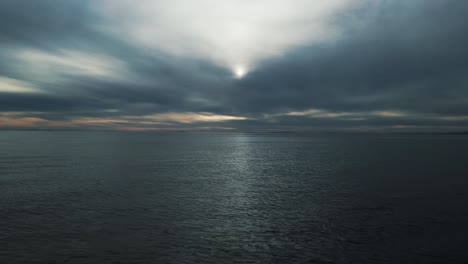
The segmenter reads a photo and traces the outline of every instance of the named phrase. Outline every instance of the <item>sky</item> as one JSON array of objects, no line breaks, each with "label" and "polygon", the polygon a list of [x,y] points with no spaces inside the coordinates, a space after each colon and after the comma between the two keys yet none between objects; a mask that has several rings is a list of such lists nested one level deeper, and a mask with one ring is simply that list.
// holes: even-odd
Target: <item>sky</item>
[{"label": "sky", "polygon": [[0,130],[22,129],[72,130],[167,131],[266,131],[433,132],[468,132],[468,0],[454,0],[195,0],[1,0],[0,5]]}]

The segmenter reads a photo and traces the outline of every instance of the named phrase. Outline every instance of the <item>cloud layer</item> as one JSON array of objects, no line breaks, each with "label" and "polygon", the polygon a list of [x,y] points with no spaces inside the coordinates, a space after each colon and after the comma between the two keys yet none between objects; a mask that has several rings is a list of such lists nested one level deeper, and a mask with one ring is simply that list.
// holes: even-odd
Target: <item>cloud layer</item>
[{"label": "cloud layer", "polygon": [[281,130],[320,131],[338,130],[363,131],[468,131],[468,28],[465,21],[468,3],[462,0],[368,1],[262,1],[211,1],[141,1],[138,5],[126,0],[109,1],[7,0],[0,2],[0,129],[32,128],[49,129],[89,129],[146,130],[223,129],[249,131]]}]

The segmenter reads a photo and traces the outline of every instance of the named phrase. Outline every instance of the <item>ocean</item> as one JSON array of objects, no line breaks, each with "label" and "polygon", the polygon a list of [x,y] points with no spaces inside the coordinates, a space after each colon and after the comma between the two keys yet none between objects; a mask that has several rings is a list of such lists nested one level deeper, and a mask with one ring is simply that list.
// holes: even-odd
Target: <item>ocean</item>
[{"label": "ocean", "polygon": [[289,263],[467,263],[468,256],[468,136],[457,135],[387,134],[214,133],[202,132],[157,133],[42,131],[2,131],[0,135],[0,263]]}]

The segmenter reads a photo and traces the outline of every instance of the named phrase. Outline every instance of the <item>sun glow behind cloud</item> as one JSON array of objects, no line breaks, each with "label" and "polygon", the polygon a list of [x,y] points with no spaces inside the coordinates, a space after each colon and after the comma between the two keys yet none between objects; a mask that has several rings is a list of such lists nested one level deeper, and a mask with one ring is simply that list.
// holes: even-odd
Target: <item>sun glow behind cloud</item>
[{"label": "sun glow behind cloud", "polygon": [[248,72],[248,71],[244,66],[240,65],[236,66],[233,70],[235,78],[240,79],[244,77]]},{"label": "sun glow behind cloud", "polygon": [[252,67],[261,60],[280,55],[295,46],[328,40],[337,36],[338,30],[333,25],[331,17],[345,8],[362,3],[366,0],[254,0],[200,0],[196,1],[168,0],[153,1],[149,0],[140,0],[137,5],[133,0],[101,0],[100,11],[111,23],[112,27],[105,27],[100,29],[107,32],[111,32],[119,36],[124,36],[126,41],[149,50],[157,50],[178,56],[205,59],[224,67],[234,69],[234,73],[238,78],[243,76],[247,71],[238,69],[239,65],[243,65],[244,69]]}]

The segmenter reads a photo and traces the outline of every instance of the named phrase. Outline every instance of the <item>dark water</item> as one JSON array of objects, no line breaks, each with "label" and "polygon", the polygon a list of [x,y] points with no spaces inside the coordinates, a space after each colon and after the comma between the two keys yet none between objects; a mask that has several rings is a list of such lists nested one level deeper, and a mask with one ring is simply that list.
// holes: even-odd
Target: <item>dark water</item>
[{"label": "dark water", "polygon": [[468,260],[468,137],[441,135],[282,135],[194,133],[154,133],[60,132],[0,132],[0,263],[464,263]]}]

